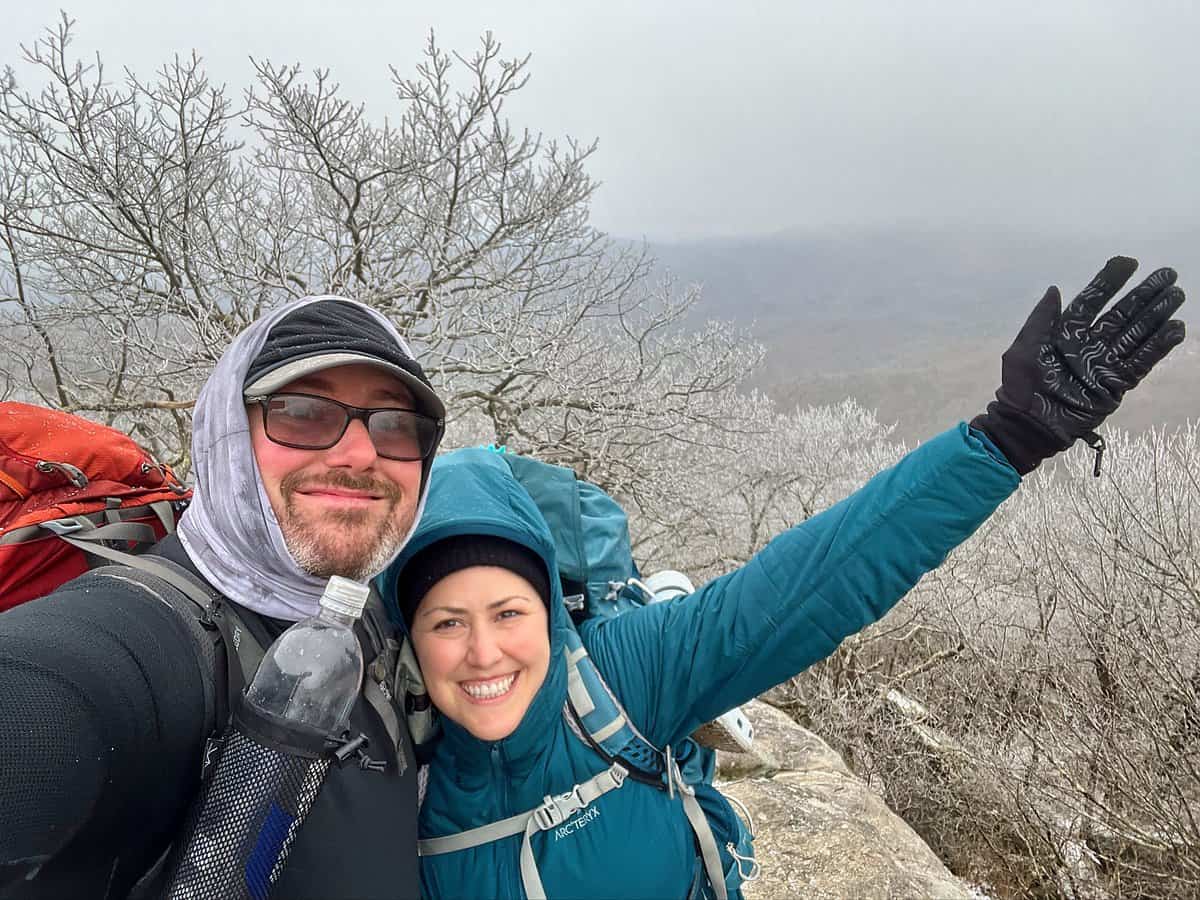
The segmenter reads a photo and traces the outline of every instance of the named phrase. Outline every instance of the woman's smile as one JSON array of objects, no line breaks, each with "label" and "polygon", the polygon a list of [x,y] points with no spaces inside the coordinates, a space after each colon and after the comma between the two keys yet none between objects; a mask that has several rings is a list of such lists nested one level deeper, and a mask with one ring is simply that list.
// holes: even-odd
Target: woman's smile
[{"label": "woman's smile", "polygon": [[520,673],[511,673],[494,679],[470,681],[459,683],[464,692],[476,703],[491,703],[501,701],[511,693],[515,681]]}]

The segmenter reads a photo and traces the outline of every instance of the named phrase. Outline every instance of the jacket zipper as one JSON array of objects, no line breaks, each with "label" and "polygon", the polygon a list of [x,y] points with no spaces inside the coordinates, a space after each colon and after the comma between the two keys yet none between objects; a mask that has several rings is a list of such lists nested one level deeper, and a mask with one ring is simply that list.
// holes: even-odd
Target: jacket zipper
[{"label": "jacket zipper", "polygon": [[[492,783],[500,786],[493,815],[494,820],[500,820],[510,815],[511,806],[509,788],[509,779],[505,776],[503,754],[498,744],[493,744],[489,751],[489,758]],[[510,855],[505,852],[497,852],[495,857],[498,865],[497,884],[507,884],[514,880],[520,885],[519,866],[515,873],[512,868]]]},{"label": "jacket zipper", "polygon": [[508,779],[505,775],[501,750],[497,743],[490,748],[490,763],[493,783],[501,786],[498,808],[494,813],[501,818],[508,817],[510,804],[508,785]]}]

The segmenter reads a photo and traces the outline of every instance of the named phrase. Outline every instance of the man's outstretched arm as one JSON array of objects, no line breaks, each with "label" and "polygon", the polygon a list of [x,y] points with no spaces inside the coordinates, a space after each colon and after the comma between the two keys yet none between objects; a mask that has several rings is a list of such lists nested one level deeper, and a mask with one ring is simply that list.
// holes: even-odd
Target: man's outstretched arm
[{"label": "man's outstretched arm", "polygon": [[136,881],[135,870],[148,868],[184,812],[197,783],[205,728],[204,690],[196,644],[180,614],[139,588],[108,577],[85,576],[53,594],[0,615],[0,895],[8,888],[23,896],[19,883],[39,871],[34,884],[70,888],[104,872],[103,880]]}]

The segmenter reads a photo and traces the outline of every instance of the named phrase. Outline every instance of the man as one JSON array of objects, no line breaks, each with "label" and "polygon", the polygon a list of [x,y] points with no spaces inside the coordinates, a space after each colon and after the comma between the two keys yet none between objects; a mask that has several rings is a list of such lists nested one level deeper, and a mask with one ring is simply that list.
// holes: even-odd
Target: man
[{"label": "man", "polygon": [[[247,640],[242,628],[264,647],[293,622],[314,613],[329,575],[367,580],[384,568],[404,546],[421,512],[430,464],[443,431],[444,409],[403,339],[383,316],[354,301],[325,296],[296,301],[253,323],[228,347],[199,395],[191,439],[196,494],[175,535],[153,549],[234,606],[239,657]],[[197,792],[207,740],[222,724],[212,673],[225,662],[214,658],[197,610],[170,585],[117,566],[87,574],[0,617],[0,897],[116,898],[155,891],[154,868],[178,834]],[[385,692],[360,699],[351,717],[351,731],[368,737],[355,765],[333,768],[294,846],[274,895],[285,897],[416,897],[415,770],[403,716],[384,707]],[[363,687],[377,682],[370,666]],[[367,661],[375,655],[362,634]]]}]

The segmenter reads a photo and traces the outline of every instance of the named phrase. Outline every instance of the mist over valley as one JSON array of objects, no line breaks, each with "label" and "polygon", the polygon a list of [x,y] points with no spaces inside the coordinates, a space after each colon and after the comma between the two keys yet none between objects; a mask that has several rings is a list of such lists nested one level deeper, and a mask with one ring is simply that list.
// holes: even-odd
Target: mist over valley
[{"label": "mist over valley", "polygon": [[[745,385],[766,391],[784,408],[830,403],[850,396],[877,412],[881,422],[896,424],[895,436],[908,442],[923,439],[983,409],[999,382],[1000,357],[1048,284],[1059,284],[1066,305],[1112,254],[1133,255],[1141,264],[1127,288],[1158,267],[1169,265],[1180,271],[1180,285],[1194,297],[1200,292],[1200,228],[1163,235],[1105,234],[1092,236],[1026,235],[1010,229],[899,227],[888,229],[789,230],[766,236],[650,245],[660,272],[703,288],[689,320],[694,326],[708,319],[733,321],[766,347],[765,363]],[[1195,386],[1200,380],[1200,346],[1191,339],[1175,350],[1138,390],[1138,403],[1125,404],[1109,422],[1134,431],[1164,425],[1172,428],[1200,416]]]}]

